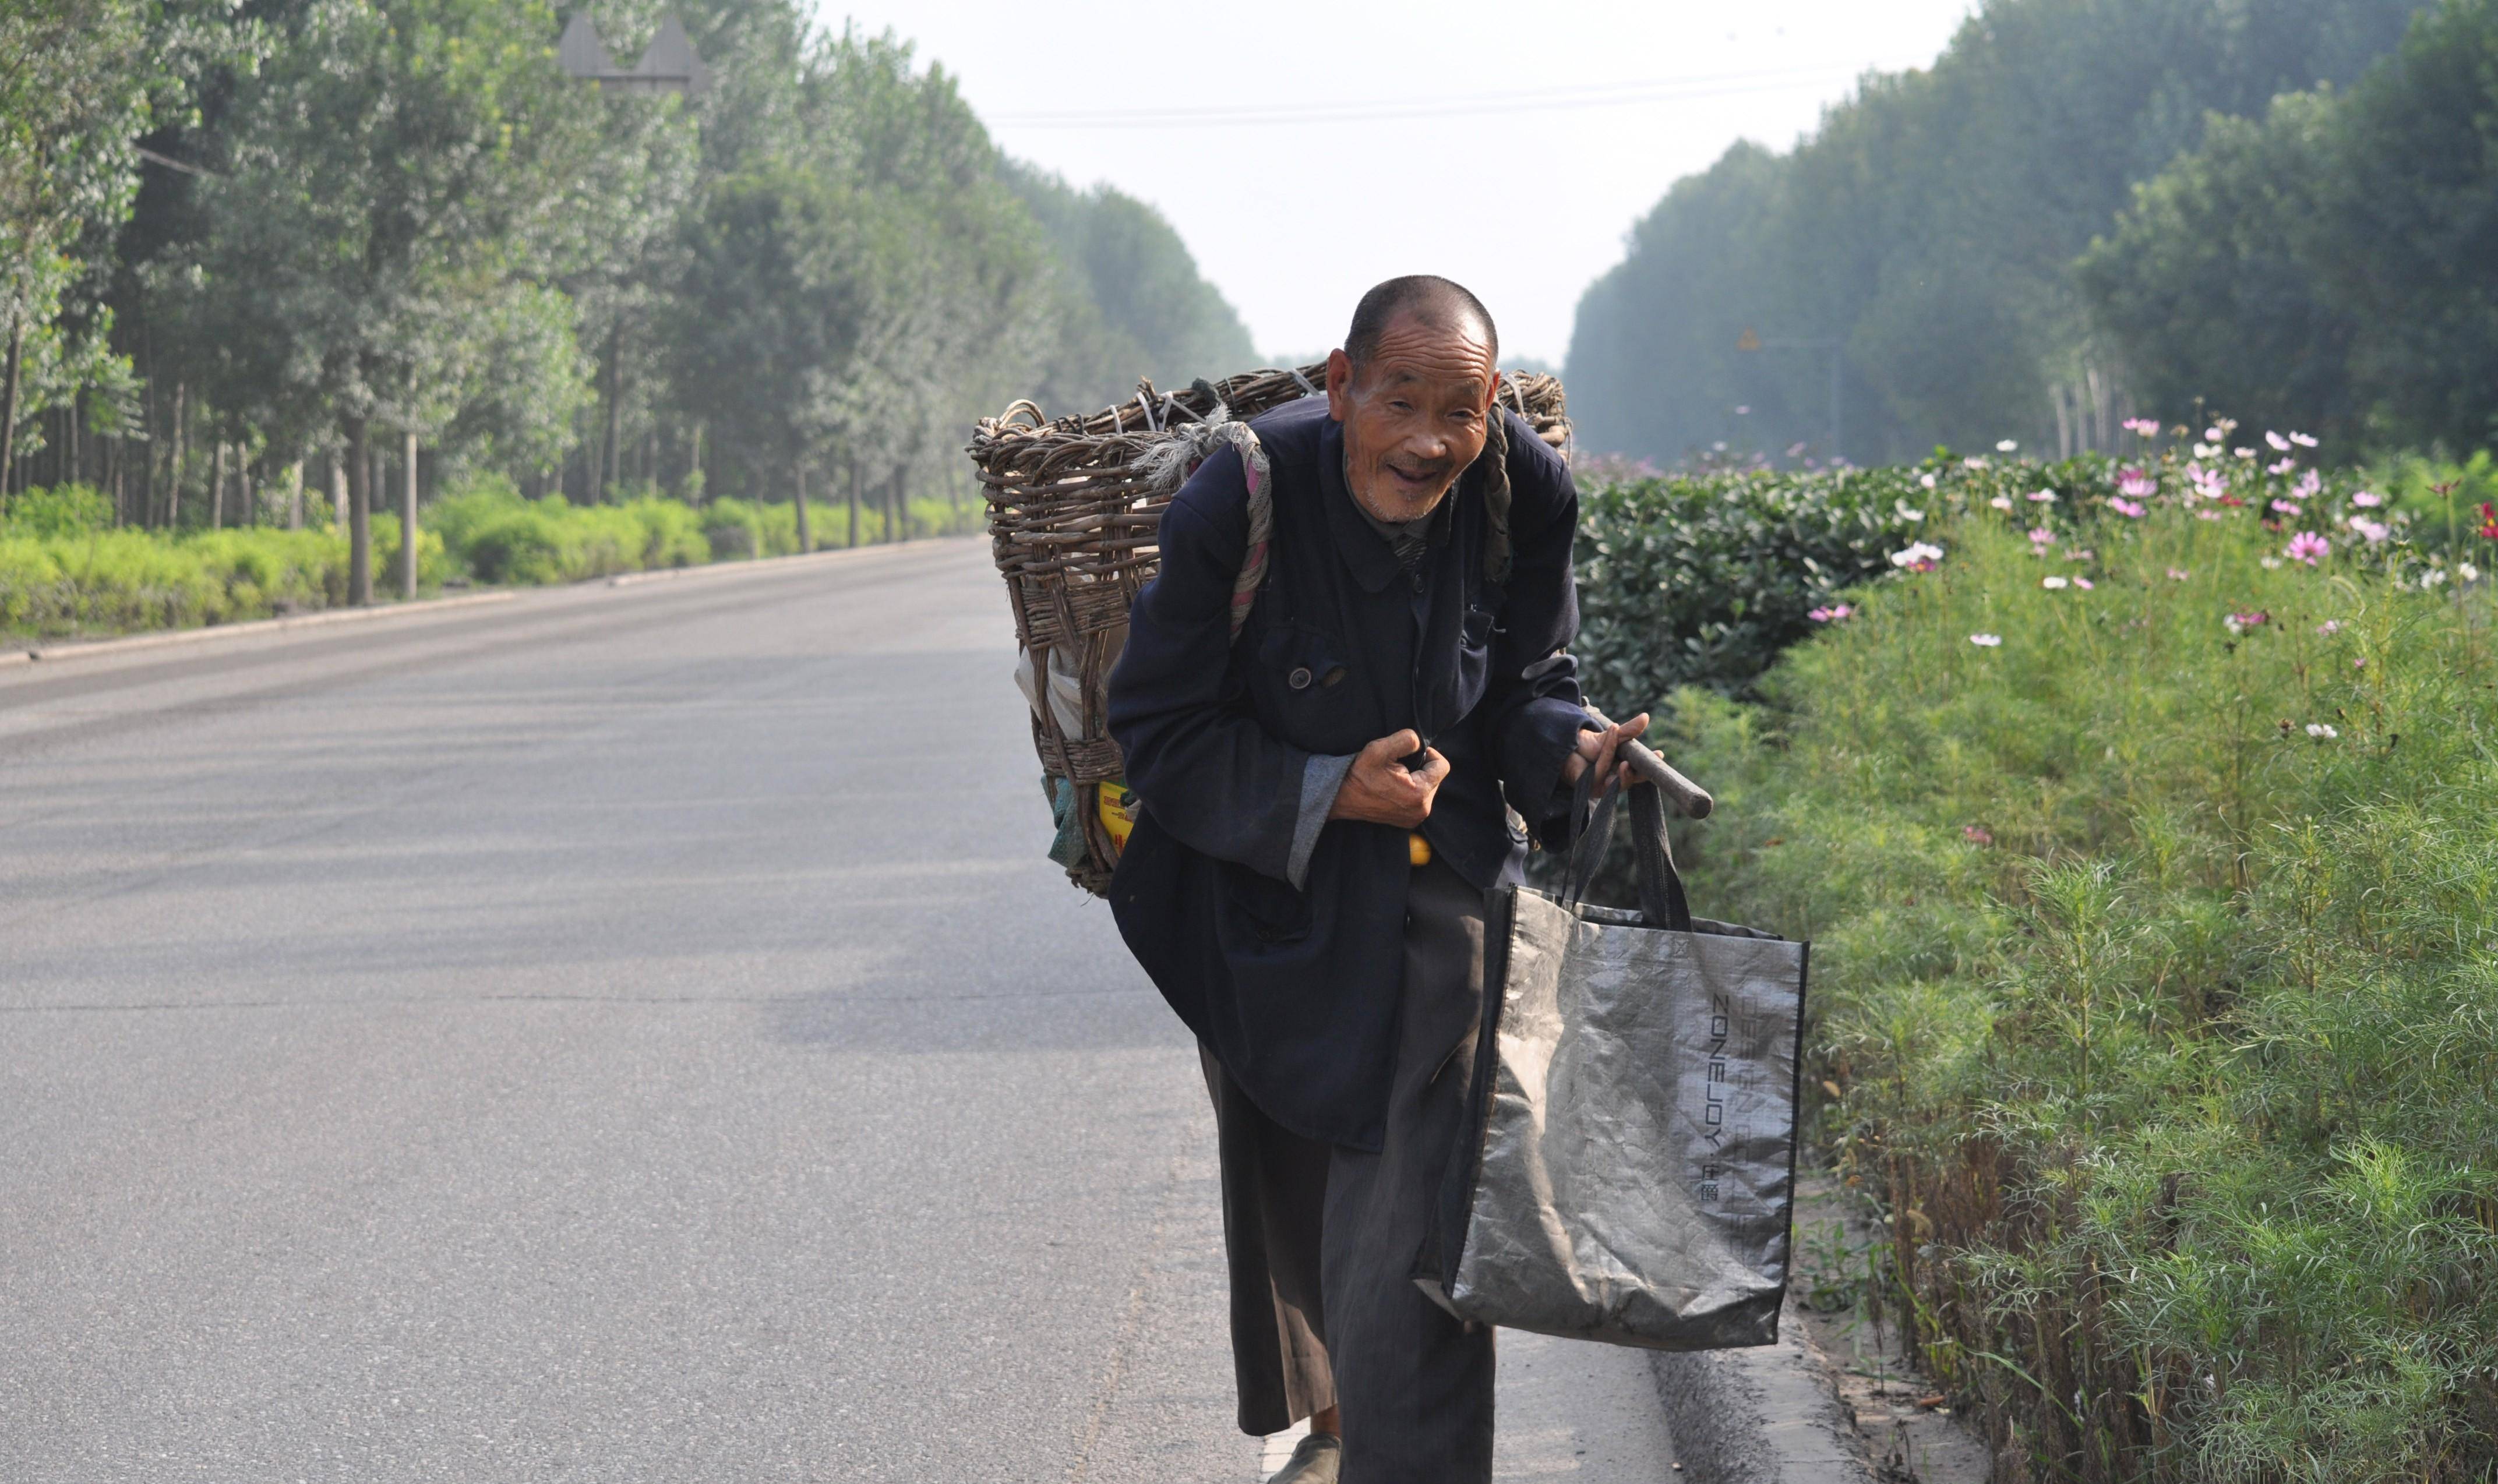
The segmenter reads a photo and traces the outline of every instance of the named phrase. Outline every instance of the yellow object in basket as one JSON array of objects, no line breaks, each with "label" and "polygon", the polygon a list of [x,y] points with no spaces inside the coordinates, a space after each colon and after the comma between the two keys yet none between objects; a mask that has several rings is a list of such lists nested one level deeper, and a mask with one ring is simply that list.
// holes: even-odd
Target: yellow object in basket
[{"label": "yellow object in basket", "polygon": [[1123,850],[1135,823],[1137,805],[1136,796],[1126,788],[1122,780],[1113,779],[1098,784],[1098,817],[1117,847]]},{"label": "yellow object in basket", "polygon": [[1418,868],[1428,865],[1432,859],[1432,850],[1426,837],[1419,832],[1409,833],[1409,865]]}]

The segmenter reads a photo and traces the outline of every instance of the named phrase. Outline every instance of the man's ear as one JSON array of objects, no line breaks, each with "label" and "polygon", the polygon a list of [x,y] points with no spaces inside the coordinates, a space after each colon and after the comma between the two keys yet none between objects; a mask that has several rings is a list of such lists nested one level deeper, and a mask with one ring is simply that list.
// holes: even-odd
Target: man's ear
[{"label": "man's ear", "polygon": [[1489,415],[1496,404],[1500,389],[1504,381],[1503,373],[1495,368],[1488,385],[1483,410]]},{"label": "man's ear", "polygon": [[1353,380],[1353,368],[1347,354],[1340,348],[1330,352],[1327,360],[1325,383],[1330,417],[1340,423],[1349,419],[1351,411],[1351,388]]}]

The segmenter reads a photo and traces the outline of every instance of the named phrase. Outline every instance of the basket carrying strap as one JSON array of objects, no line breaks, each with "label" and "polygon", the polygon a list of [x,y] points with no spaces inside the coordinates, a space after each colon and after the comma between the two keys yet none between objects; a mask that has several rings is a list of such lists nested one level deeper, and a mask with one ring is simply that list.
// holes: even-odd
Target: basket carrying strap
[{"label": "basket carrying strap", "polygon": [[1233,584],[1229,616],[1230,636],[1236,640],[1249,615],[1269,565],[1273,533],[1273,506],[1270,466],[1260,441],[1244,421],[1228,421],[1219,426],[1225,437],[1240,454],[1247,489],[1247,538],[1242,565]]}]

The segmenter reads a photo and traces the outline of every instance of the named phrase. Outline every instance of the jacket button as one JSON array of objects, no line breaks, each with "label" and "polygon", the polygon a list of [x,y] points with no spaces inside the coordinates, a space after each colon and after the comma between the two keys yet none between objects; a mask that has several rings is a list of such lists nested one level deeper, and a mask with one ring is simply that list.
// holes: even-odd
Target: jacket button
[{"label": "jacket button", "polygon": [[1313,680],[1312,671],[1306,667],[1297,667],[1288,675],[1288,684],[1292,689],[1300,690],[1308,688]]}]

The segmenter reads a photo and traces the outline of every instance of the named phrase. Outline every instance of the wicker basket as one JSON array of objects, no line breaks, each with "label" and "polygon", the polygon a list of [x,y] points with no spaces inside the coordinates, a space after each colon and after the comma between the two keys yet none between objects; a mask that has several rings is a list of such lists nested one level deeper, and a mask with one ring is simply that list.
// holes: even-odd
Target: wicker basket
[{"label": "wicker basket", "polygon": [[[1068,868],[1073,882],[1098,895],[1105,892],[1118,848],[1099,805],[1100,786],[1123,778],[1123,765],[1105,727],[1106,678],[1124,643],[1130,607],[1157,567],[1159,516],[1189,469],[1152,457],[1188,425],[1207,422],[1221,408],[1243,420],[1318,391],[1325,370],[1320,363],[1297,370],[1266,369],[1167,394],[1142,381],[1135,397],[1104,412],[1049,422],[1027,400],[978,424],[968,449],[986,493],[994,557],[1009,590],[1038,754],[1050,779],[1070,781],[1083,859]],[[1562,387],[1555,377],[1532,373],[1504,376],[1502,397],[1553,448],[1566,450],[1569,433]]]}]

